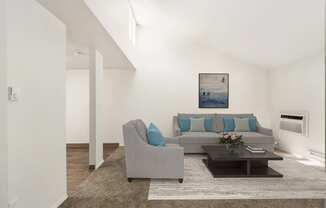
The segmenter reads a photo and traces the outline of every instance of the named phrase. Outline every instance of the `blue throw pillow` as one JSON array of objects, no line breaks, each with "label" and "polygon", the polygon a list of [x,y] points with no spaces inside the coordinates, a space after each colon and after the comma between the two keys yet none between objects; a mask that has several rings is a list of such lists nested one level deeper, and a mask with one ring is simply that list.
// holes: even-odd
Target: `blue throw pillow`
[{"label": "blue throw pillow", "polygon": [[182,131],[180,132],[188,132],[190,129],[191,123],[190,118],[179,118],[178,121],[180,130]]},{"label": "blue throw pillow", "polygon": [[224,128],[224,132],[230,132],[234,131],[235,127],[235,125],[234,118],[228,117],[223,117]]},{"label": "blue throw pillow", "polygon": [[256,117],[251,117],[247,118],[249,119],[249,128],[251,132],[256,132],[257,130],[257,121]]},{"label": "blue throw pillow", "polygon": [[213,118],[205,118],[204,122],[204,126],[206,131],[211,132],[213,131]]},{"label": "blue throw pillow", "polygon": [[166,146],[165,140],[160,131],[153,123],[150,123],[150,124],[147,130],[147,135],[149,144],[153,145],[154,146]]}]

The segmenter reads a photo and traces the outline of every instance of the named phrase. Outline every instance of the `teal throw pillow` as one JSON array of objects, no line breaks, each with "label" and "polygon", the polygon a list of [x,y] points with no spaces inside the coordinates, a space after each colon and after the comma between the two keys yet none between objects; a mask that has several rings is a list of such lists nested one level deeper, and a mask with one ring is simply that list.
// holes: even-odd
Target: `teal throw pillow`
[{"label": "teal throw pillow", "polygon": [[223,117],[224,128],[224,132],[230,132],[234,131],[235,127],[235,125],[234,118],[228,117]]},{"label": "teal throw pillow", "polygon": [[154,146],[166,146],[165,140],[160,131],[153,123],[150,123],[150,124],[147,130],[147,135],[149,144],[153,145]]},{"label": "teal throw pillow", "polygon": [[250,117],[248,118],[249,120],[249,128],[251,132],[256,132],[257,130],[257,121],[256,117],[252,116],[254,117]]},{"label": "teal throw pillow", "polygon": [[188,132],[190,129],[191,123],[190,118],[179,118],[178,121],[180,130],[182,131],[180,132]]},{"label": "teal throw pillow", "polygon": [[213,132],[213,125],[214,121],[213,123],[213,118],[205,118],[204,123],[205,130],[209,132]]}]

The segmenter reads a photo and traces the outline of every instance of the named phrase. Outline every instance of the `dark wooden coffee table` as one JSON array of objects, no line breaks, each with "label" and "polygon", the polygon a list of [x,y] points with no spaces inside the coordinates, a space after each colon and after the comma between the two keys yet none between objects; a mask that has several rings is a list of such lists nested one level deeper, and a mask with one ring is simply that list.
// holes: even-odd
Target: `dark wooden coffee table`
[{"label": "dark wooden coffee table", "polygon": [[204,163],[211,173],[215,178],[221,177],[283,177],[282,174],[274,170],[268,166],[268,160],[283,160],[283,158],[273,153],[267,151],[264,153],[260,153],[258,154],[249,152],[244,145],[237,150],[233,154],[227,150],[225,145],[211,145],[209,146],[204,146],[202,147],[207,154],[207,159],[203,159]]}]

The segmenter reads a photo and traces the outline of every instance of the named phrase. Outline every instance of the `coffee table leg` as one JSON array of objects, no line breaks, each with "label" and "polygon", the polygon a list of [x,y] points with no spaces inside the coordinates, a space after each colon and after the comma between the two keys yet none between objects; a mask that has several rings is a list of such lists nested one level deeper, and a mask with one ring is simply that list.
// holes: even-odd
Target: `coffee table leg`
[{"label": "coffee table leg", "polygon": [[250,160],[247,160],[246,165],[246,169],[247,175],[248,175],[252,174],[250,172],[251,167]]}]

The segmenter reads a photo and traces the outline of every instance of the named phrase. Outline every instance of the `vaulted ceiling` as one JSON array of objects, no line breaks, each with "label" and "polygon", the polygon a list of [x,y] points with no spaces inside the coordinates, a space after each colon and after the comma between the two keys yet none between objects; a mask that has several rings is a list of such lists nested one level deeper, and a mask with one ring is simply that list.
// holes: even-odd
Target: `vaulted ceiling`
[{"label": "vaulted ceiling", "polygon": [[104,67],[107,68],[133,70],[134,67],[110,35],[88,8],[83,0],[36,0],[66,24],[67,32],[67,69],[89,69],[89,48],[95,48],[101,52],[104,58]]},{"label": "vaulted ceiling", "polygon": [[133,59],[135,51],[128,40],[128,9],[132,7],[137,22],[143,33],[154,31],[160,36],[157,40],[162,41],[166,47],[173,46],[181,47],[188,44],[199,43],[230,57],[265,68],[272,68],[291,63],[303,58],[317,54],[324,50],[324,34],[325,20],[324,16],[325,0],[319,0],[196,0],[84,0],[90,9],[116,41],[129,58]]}]

